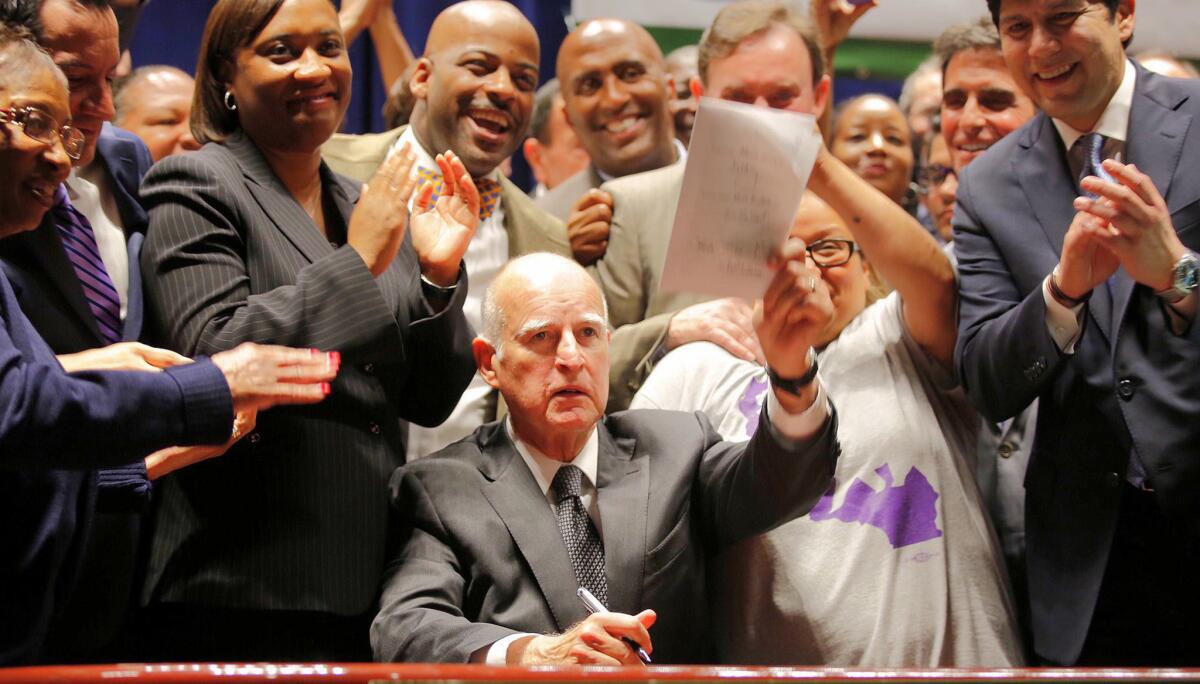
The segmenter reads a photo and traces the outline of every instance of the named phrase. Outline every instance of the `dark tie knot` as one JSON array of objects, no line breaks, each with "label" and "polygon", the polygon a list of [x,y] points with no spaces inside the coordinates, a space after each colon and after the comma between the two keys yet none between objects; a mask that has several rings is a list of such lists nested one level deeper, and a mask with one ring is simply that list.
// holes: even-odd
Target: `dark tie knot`
[{"label": "dark tie knot", "polygon": [[573,465],[563,465],[557,472],[550,487],[555,494],[555,500],[559,502],[569,497],[579,497],[580,493],[583,474],[579,468]]}]

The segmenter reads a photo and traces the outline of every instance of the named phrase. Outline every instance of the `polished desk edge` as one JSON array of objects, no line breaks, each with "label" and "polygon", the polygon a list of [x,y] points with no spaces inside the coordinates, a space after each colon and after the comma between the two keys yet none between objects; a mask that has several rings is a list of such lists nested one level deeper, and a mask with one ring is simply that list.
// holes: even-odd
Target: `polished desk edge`
[{"label": "polished desk edge", "polygon": [[1095,669],[1073,668],[983,669],[855,669],[843,668],[654,666],[646,669],[631,667],[493,667],[477,665],[321,663],[166,663],[0,668],[0,684],[51,682],[62,684],[123,681],[154,682],[303,682],[330,681],[355,683],[452,681],[457,682],[573,682],[581,680],[616,682],[702,682],[726,680],[745,682],[788,681],[833,682],[982,682],[986,681],[1023,682],[1067,681],[1080,682],[1200,681],[1200,669]]}]

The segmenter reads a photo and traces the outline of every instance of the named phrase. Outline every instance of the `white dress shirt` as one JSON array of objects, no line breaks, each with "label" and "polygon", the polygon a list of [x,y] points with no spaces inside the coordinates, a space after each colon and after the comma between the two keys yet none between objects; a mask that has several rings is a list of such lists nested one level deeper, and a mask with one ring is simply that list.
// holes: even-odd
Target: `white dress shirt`
[{"label": "white dress shirt", "polygon": [[111,181],[101,162],[96,161],[85,168],[73,168],[65,183],[71,204],[87,218],[92,227],[103,264],[119,296],[121,321],[125,321],[127,310],[129,278],[129,265],[128,252],[123,222],[111,189]]},{"label": "white dress shirt", "polygon": [[[484,292],[509,259],[509,237],[504,225],[504,206],[499,202],[488,219],[480,223],[463,258],[468,276],[468,289],[463,307],[465,317],[475,331],[482,330],[481,308]],[[433,453],[470,434],[490,417],[484,414],[490,404],[489,397],[492,389],[477,373],[447,420],[438,427],[430,428],[409,424],[406,459],[410,462]],[[416,165],[435,170],[439,169],[433,157],[420,143],[410,126],[395,143],[389,155],[396,152],[407,143],[416,157]],[[499,176],[499,170],[493,170],[491,177]]]}]

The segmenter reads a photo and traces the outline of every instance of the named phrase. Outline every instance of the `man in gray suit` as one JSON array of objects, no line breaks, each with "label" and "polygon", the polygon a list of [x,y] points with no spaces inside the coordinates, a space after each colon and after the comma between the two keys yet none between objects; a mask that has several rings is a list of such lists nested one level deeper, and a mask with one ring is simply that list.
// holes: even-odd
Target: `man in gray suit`
[{"label": "man in gray suit", "polygon": [[674,83],[657,43],[643,27],[625,20],[605,18],[584,22],[566,37],[557,55],[557,71],[567,119],[588,153],[592,163],[538,200],[539,206],[567,223],[576,259],[587,266],[604,253],[591,237],[592,232],[604,229],[611,214],[611,199],[603,192],[589,192],[610,179],[660,168],[684,159],[684,147],[676,141],[670,102],[674,95]]},{"label": "man in gray suit", "polygon": [[[622,638],[631,639],[663,663],[702,662],[712,659],[705,560],[719,549],[805,513],[828,486],[836,456],[835,419],[817,380],[811,345],[832,317],[832,303],[800,241],[788,243],[755,322],[772,371],[772,384],[757,433],[748,443],[724,443],[701,413],[633,410],[603,418],[607,395],[609,333],[603,294],[582,267],[556,255],[530,255],[510,263],[487,291],[484,334],[472,343],[480,374],[502,393],[511,411],[507,420],[485,426],[434,456],[398,469],[391,480],[399,536],[370,638],[378,660],[472,662],[499,664],[637,664],[638,658]],[[609,609],[590,616],[575,595],[578,587],[588,588]]]}]

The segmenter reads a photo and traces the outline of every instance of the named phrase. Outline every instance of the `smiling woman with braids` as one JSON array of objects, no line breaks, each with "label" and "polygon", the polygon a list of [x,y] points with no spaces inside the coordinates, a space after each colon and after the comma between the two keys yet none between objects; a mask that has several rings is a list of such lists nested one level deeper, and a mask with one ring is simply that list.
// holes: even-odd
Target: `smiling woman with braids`
[{"label": "smiling woman with braids", "polygon": [[460,160],[450,152],[437,158],[447,185],[434,204],[429,184],[419,188],[410,218],[412,153],[395,154],[362,188],[328,169],[321,161],[320,146],[337,130],[350,100],[351,70],[335,8],[329,0],[218,0],[208,20],[201,46],[191,124],[201,151],[166,159],[147,176],[142,195],[151,219],[142,260],[148,308],[161,342],[186,354],[209,354],[248,340],[315,347],[340,353],[344,369],[326,403],[318,409],[285,411],[259,418],[258,428],[224,459],[165,478],[145,590],[150,657],[178,660],[368,660],[367,632],[384,560],[388,512],[387,475],[404,460],[402,420],[434,426],[446,418],[474,372],[462,306],[467,280],[460,261],[478,222],[479,194]]}]

